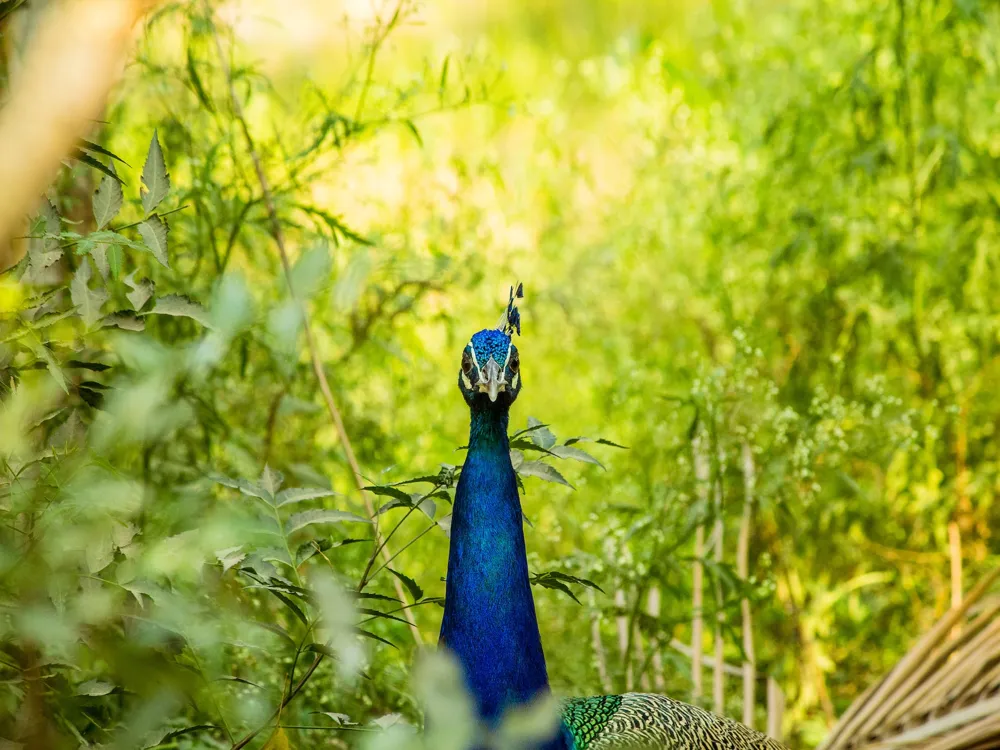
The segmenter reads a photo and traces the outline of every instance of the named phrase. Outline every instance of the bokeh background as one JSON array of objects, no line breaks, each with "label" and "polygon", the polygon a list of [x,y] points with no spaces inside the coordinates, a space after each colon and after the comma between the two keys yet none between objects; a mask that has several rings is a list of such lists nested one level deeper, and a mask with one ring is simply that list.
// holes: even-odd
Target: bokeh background
[{"label": "bokeh background", "polygon": [[[525,382],[511,425],[548,424],[521,437],[530,469],[522,471],[530,567],[553,688],[572,696],[647,687],[744,717],[741,670],[752,634],[755,725],[768,724],[767,681],[785,697],[779,732],[791,748],[815,748],[845,709],[995,562],[998,352],[1000,247],[1000,12],[978,0],[615,2],[548,0],[528,2],[248,0],[161,4],[137,33],[133,59],[89,139],[125,162],[88,149],[101,166],[68,162],[31,232],[26,260],[0,279],[0,388],[3,400],[0,561],[0,737],[42,730],[51,746],[229,747],[263,724],[251,746],[348,747],[370,721],[420,720],[409,673],[418,650],[407,622],[370,614],[361,656],[349,631],[281,713],[282,731],[266,722],[323,644],[313,636],[321,604],[300,593],[318,586],[338,603],[321,571],[382,596],[443,597],[449,486],[439,487],[432,519],[385,486],[461,464],[468,412],[455,387],[461,351],[472,332],[495,325],[516,280],[525,283],[520,347]],[[367,515],[341,436],[316,381],[300,305],[337,406],[374,505],[398,501],[378,519],[396,558],[369,582],[372,527],[342,520],[294,528],[266,503],[280,470],[286,486],[335,490],[307,507]],[[150,216],[138,188],[155,130],[171,186],[155,209],[170,225],[163,259],[135,227]],[[3,18],[4,82],[32,37],[34,1]],[[113,163],[125,183],[122,213],[99,227],[93,197]],[[268,178],[292,271],[285,275],[253,158]],[[422,640],[434,644],[442,610],[431,601],[411,609]],[[721,706],[712,691],[717,654],[728,663]],[[703,658],[690,650],[701,613]],[[360,600],[369,610],[394,611],[390,601]],[[577,435],[621,444],[570,442]]]}]

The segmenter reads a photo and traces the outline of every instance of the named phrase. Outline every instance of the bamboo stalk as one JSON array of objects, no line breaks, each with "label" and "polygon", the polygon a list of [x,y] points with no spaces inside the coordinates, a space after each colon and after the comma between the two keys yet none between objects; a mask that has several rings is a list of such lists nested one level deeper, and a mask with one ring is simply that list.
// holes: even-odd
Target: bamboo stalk
[{"label": "bamboo stalk", "polygon": [[625,613],[626,607],[626,597],[623,589],[619,588],[615,591],[616,623],[619,651],[619,656],[623,663],[626,691],[634,690],[632,662],[628,658],[629,641],[628,624],[628,618]]},{"label": "bamboo stalk", "polygon": [[595,660],[599,678],[603,691],[607,694],[613,692],[613,686],[608,671],[606,654],[601,636],[600,621],[599,613],[596,607],[596,598],[594,592],[588,588],[588,596],[591,613],[591,634]]},{"label": "bamboo stalk", "polygon": [[[660,692],[664,691],[666,687],[663,662],[661,650],[655,642],[653,646],[654,650],[652,656],[653,682],[656,690]],[[659,586],[655,585],[650,588],[647,603],[647,611],[649,615],[653,620],[658,622],[661,611],[661,592]]]},{"label": "bamboo stalk", "polygon": [[[693,662],[694,660],[694,653],[688,645],[676,639],[672,639],[668,645]],[[722,668],[726,673],[738,677],[743,675],[742,667],[723,662]],[[713,654],[701,654],[702,668],[715,669],[716,663]]]},{"label": "bamboo stalk", "polygon": [[[698,703],[703,694],[702,671],[703,625],[703,565],[705,528],[703,524],[699,524],[695,533],[692,591],[692,701]],[[709,484],[709,466],[700,437],[696,437],[692,444],[697,491],[703,506],[707,507]]]},{"label": "bamboo stalk", "polygon": [[830,750],[846,746],[851,740],[868,736],[898,704],[898,696],[908,696],[919,682],[928,675],[935,666],[934,651],[948,636],[953,627],[960,622],[965,613],[980,599],[1000,575],[999,568],[989,573],[972,589],[959,606],[950,610],[932,627],[882,680],[876,688],[852,705],[820,746],[820,750]]},{"label": "bamboo stalk", "polygon": [[[962,559],[960,530],[957,521],[952,520],[948,526],[951,594],[951,607],[955,608],[962,602]],[[957,635],[957,630],[952,630],[952,636]]]},{"label": "bamboo stalk", "polygon": [[[749,576],[749,542],[753,511],[755,480],[755,466],[752,451],[748,442],[744,441],[742,447],[742,463],[744,482],[744,502],[739,535],[737,555],[737,572],[740,579],[746,583]],[[745,725],[752,728],[754,723],[754,714],[756,675],[755,657],[751,610],[749,600],[743,596],[741,603],[743,647],[745,658],[743,664],[743,709],[742,720]]]},{"label": "bamboo stalk", "polygon": [[780,743],[782,735],[782,726],[785,703],[785,696],[778,683],[774,678],[769,676],[767,680],[767,727],[766,734]]},{"label": "bamboo stalk", "polygon": [[[714,587],[716,612],[714,634],[715,667],[713,671],[713,699],[714,711],[720,715],[724,715],[724,671],[721,666],[724,662],[724,650],[723,629],[725,618],[723,607],[723,596],[721,579],[716,574]],[[723,479],[725,456],[723,451],[720,447],[718,472],[715,478],[715,491],[714,504],[715,510],[714,533],[714,560],[718,571],[723,561],[724,543],[724,529],[722,508],[723,504]]]}]

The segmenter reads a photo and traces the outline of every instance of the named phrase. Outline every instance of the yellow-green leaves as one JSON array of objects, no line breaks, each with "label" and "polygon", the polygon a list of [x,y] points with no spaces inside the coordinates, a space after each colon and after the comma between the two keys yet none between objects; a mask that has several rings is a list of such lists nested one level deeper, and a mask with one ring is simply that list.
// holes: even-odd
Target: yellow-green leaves
[{"label": "yellow-green leaves", "polygon": [[170,186],[169,176],[167,172],[163,153],[158,139],[158,135],[155,130],[150,143],[146,160],[143,168],[142,177],[144,188],[141,192],[142,203],[145,214],[150,214],[159,205],[169,192]]},{"label": "yellow-green leaves", "polygon": [[[92,198],[92,206],[94,217],[98,230],[104,229],[122,208],[124,197],[120,182],[106,174],[102,179]],[[110,168],[114,171],[113,163]]]}]

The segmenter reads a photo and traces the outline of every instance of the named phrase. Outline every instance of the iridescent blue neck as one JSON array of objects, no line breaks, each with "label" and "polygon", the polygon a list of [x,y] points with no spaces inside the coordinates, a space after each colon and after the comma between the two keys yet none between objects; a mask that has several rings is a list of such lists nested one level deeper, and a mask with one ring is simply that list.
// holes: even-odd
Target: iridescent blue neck
[{"label": "iridescent blue neck", "polygon": [[506,708],[527,702],[549,688],[528,573],[521,509],[516,480],[509,453],[507,407],[488,403],[472,406],[468,454],[457,486],[452,519],[445,608],[440,641],[457,655],[482,717],[489,722],[499,719]]}]

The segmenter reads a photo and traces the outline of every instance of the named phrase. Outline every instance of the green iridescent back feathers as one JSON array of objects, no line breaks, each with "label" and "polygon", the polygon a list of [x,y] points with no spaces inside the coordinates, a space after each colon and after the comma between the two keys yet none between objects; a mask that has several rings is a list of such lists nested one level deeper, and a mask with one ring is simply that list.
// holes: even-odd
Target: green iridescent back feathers
[{"label": "green iridescent back feathers", "polygon": [[571,699],[564,702],[562,716],[574,750],[783,750],[783,745],[735,721],[712,714],[702,709],[656,694],[628,693],[623,695],[613,695]]}]

